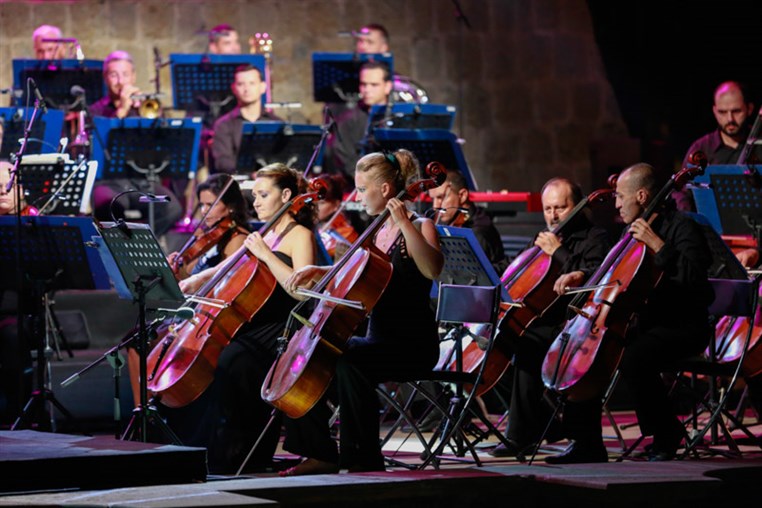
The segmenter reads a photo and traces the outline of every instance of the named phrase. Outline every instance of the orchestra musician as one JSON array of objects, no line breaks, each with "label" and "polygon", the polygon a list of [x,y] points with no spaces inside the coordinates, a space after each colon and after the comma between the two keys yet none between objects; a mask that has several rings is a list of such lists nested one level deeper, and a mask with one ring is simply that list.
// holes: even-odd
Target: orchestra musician
[{"label": "orchestra musician", "polygon": [[[340,467],[347,468],[352,472],[385,470],[379,442],[379,405],[375,390],[378,383],[395,379],[411,379],[431,371],[438,358],[438,342],[437,325],[428,301],[431,282],[441,271],[444,262],[434,222],[410,212],[396,196],[418,172],[418,162],[411,152],[401,149],[392,154],[372,153],[363,156],[357,163],[355,174],[356,198],[372,217],[387,209],[391,212],[373,240],[375,247],[389,256],[393,269],[390,281],[370,314],[367,336],[349,338],[346,351],[338,359],[334,380],[338,395],[340,428],[340,455],[330,433],[328,405],[320,401],[300,419],[285,418],[286,432],[285,449],[306,459],[280,474],[284,476],[339,472]],[[290,289],[309,288],[328,271],[328,267],[308,266],[294,272],[285,285]]]},{"label": "orchestra musician", "polygon": [[436,213],[435,222],[442,225],[470,228],[486,255],[498,274],[501,274],[508,264],[500,235],[493,223],[491,218],[484,209],[475,205],[470,199],[470,194],[464,176],[457,169],[447,169],[447,177],[444,184],[428,191],[429,195],[433,201],[432,208]]},{"label": "orchestra musician", "polygon": [[[674,208],[674,203],[669,201],[650,224],[640,217],[659,191],[653,166],[639,162],[623,171],[616,184],[616,207],[630,234],[652,252],[655,266],[664,273],[637,313],[637,317],[631,325],[619,367],[621,378],[632,394],[641,434],[653,437],[653,442],[644,452],[650,461],[662,461],[674,458],[684,435],[684,430],[668,400],[666,387],[661,376],[662,369],[676,360],[699,354],[707,347],[709,335],[708,306],[714,296],[706,275],[712,259],[706,240],[698,224]],[[593,462],[606,462],[608,455],[603,443],[601,417],[602,399],[594,398],[585,402],[567,402],[563,413],[564,429],[571,443],[563,453],[546,457],[546,462],[553,464]]]},{"label": "orchestra musician", "polygon": [[244,122],[283,122],[280,118],[264,109],[262,101],[262,97],[266,90],[266,85],[261,70],[251,65],[246,64],[236,68],[231,89],[237,101],[237,106],[214,123],[212,143],[212,153],[215,172],[222,172],[232,174],[236,172],[236,165],[241,143],[243,126]]},{"label": "orchestra musician", "polygon": [[320,233],[323,242],[331,258],[338,259],[345,250],[347,246],[352,244],[358,238],[358,234],[345,214],[343,208],[344,195],[343,191],[344,179],[339,175],[331,175],[326,178],[328,188],[324,198],[317,202],[317,228]]},{"label": "orchestra musician", "polygon": [[[143,219],[148,219],[150,203],[140,202],[140,194],[135,192],[123,195],[112,205],[112,199],[118,194],[131,188],[141,192],[167,196],[170,202],[155,204],[155,215],[154,232],[158,237],[164,234],[183,216],[183,209],[179,201],[172,191],[160,183],[155,183],[153,188],[144,177],[136,175],[132,178],[121,178],[101,180],[94,186],[92,198],[95,217],[100,220],[112,220],[111,210],[118,217],[124,216],[124,209],[139,210]],[[127,51],[114,51],[107,56],[103,65],[103,75],[108,91],[107,95],[90,107],[89,115],[110,118],[122,118],[139,116],[139,102],[133,97],[141,91],[135,86],[136,74],[133,59]]]},{"label": "orchestra musician", "polygon": [[[276,340],[282,333],[290,311],[297,302],[285,289],[291,273],[315,262],[316,246],[312,229],[314,225],[314,206],[309,204],[295,214],[289,212],[280,217],[271,230],[263,237],[257,232],[247,235],[244,246],[269,269],[278,281],[277,287],[265,304],[221,352],[212,384],[198,401],[206,406],[199,421],[190,422],[194,434],[183,440],[184,444],[207,447],[210,472],[233,473],[241,464],[270,416],[271,408],[261,399],[260,388],[276,354]],[[282,206],[297,195],[306,191],[306,183],[297,171],[276,162],[257,171],[253,189],[254,205],[258,218],[268,222]],[[270,466],[280,433],[278,425],[273,425],[249,462],[252,468],[261,468]],[[185,294],[192,294],[216,274],[221,264],[183,279],[179,284]]]},{"label": "orchestra musician", "polygon": [[35,29],[32,36],[35,58],[39,60],[56,60],[64,58],[65,54],[65,47],[59,42],[45,42],[44,39],[62,39],[62,30],[55,26],[44,24]]},{"label": "orchestra musician", "polygon": [[[560,298],[527,328],[521,337],[506,337],[511,331],[503,330],[499,332],[510,346],[514,353],[512,376],[510,386],[511,397],[505,435],[511,446],[500,444],[489,452],[494,457],[516,457],[531,451],[537,444],[553,412],[544,399],[544,387],[541,377],[542,362],[553,340],[557,335],[566,319],[566,309],[571,297]],[[542,208],[547,230],[539,233],[532,243],[561,264],[561,274],[554,283],[554,289],[561,294],[562,288],[579,286],[590,276],[603,260],[611,245],[607,232],[602,228],[592,225],[586,214],[582,213],[575,217],[561,238],[551,231],[568,218],[575,207],[583,198],[581,188],[569,179],[558,177],[546,181],[541,191]],[[558,431],[557,427],[552,427],[547,439],[552,442]]]},{"label": "orchestra musician", "polygon": [[234,27],[229,24],[219,24],[212,28],[208,34],[208,46],[207,51],[211,54],[241,54],[241,48],[238,34]]}]

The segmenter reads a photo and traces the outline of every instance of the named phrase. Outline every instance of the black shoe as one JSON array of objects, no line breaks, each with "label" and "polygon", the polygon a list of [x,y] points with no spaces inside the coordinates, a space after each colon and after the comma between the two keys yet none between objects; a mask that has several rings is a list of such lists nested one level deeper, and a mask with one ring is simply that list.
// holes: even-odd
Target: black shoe
[{"label": "black shoe", "polygon": [[572,441],[568,447],[561,454],[549,456],[545,458],[545,462],[549,464],[564,464],[587,463],[601,463],[608,462],[608,453],[606,449],[602,444],[598,445],[583,445],[578,442]]},{"label": "black shoe", "polygon": [[535,445],[521,446],[509,441],[509,445],[507,446],[501,443],[499,444],[488,452],[490,456],[498,458],[507,458],[514,457],[521,460],[527,452],[532,450]]}]

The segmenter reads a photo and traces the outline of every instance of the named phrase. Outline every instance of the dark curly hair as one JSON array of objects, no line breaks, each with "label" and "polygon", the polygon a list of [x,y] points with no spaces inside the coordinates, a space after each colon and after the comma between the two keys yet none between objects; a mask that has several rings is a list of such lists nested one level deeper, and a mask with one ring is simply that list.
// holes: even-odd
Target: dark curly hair
[{"label": "dark curly hair", "polygon": [[209,176],[207,180],[199,184],[196,191],[198,199],[202,191],[207,190],[218,197],[227,184],[229,180],[233,180],[230,186],[220,200],[229,208],[230,216],[236,224],[245,228],[248,227],[249,215],[247,209],[248,205],[240,189],[238,182],[234,180],[232,176],[222,173]]}]

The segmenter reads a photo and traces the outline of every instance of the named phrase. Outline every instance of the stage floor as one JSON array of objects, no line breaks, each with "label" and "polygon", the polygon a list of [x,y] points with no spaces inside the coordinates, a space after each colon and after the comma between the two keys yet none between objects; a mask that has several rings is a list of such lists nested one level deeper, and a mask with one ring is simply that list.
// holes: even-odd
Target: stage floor
[{"label": "stage floor", "polygon": [[[541,459],[565,446],[564,442],[543,448],[532,465],[514,460],[492,458],[487,452],[493,441],[478,448],[482,466],[445,460],[439,470],[411,471],[400,467],[390,468],[387,472],[282,478],[273,473],[232,477],[198,477],[199,462],[203,465],[203,449],[124,442],[109,436],[84,437],[26,431],[0,432],[0,473],[5,493],[11,488],[18,493],[0,497],[0,506],[94,506],[165,507],[220,506],[329,506],[333,507],[418,506],[545,506],[561,501],[572,507],[589,503],[620,507],[672,507],[677,501],[695,507],[723,506],[757,498],[762,477],[762,449],[743,443],[741,458],[707,457],[656,463],[633,460],[614,462],[622,450],[620,441],[607,439],[611,463],[549,466]],[[419,462],[419,451],[413,441],[399,434],[385,447],[386,454],[411,463]],[[638,434],[631,412],[614,413],[614,418],[623,429],[625,444],[631,444]],[[62,479],[79,479],[79,483],[67,485]],[[603,431],[613,436],[611,425]],[[279,450],[278,458],[290,458]],[[752,428],[759,435],[760,425]]]}]

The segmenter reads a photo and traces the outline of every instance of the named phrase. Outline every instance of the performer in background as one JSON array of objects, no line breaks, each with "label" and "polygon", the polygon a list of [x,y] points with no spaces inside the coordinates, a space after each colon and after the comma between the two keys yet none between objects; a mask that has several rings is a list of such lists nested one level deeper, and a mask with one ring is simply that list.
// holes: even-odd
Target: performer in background
[{"label": "performer in background", "polygon": [[339,259],[349,246],[358,238],[358,234],[341,208],[344,206],[343,178],[339,175],[331,175],[327,178],[328,189],[324,198],[317,202],[317,228],[321,236],[321,239],[329,254],[334,259]]},{"label": "performer in background", "polygon": [[[142,221],[147,221],[149,216],[149,203],[140,202],[141,194],[134,192],[123,195],[112,205],[112,200],[118,194],[131,188],[140,192],[167,196],[171,201],[164,203],[154,203],[154,233],[158,236],[165,234],[183,216],[183,207],[173,192],[159,182],[152,187],[144,176],[134,172],[130,178],[103,179],[96,183],[93,190],[93,205],[95,218],[102,221],[110,221],[112,208],[117,218],[123,217],[126,209],[139,210]],[[132,57],[126,51],[114,51],[105,58],[103,66],[104,77],[108,90],[108,94],[90,107],[90,115],[111,118],[139,117],[139,102],[132,97],[140,91],[135,85],[136,75]]]},{"label": "performer in background", "polygon": [[491,218],[484,209],[475,205],[470,199],[470,195],[465,178],[457,169],[448,169],[446,182],[439,187],[429,190],[429,195],[433,200],[432,209],[436,214],[433,218],[436,224],[470,228],[486,255],[498,274],[502,274],[508,264],[500,235],[493,223]]},{"label": "performer in background", "polygon": [[[707,274],[711,261],[711,254],[705,238],[698,224],[672,207],[669,201],[650,224],[640,217],[659,191],[654,168],[647,164],[640,163],[623,170],[616,183],[616,207],[630,234],[637,240],[645,244],[653,254],[655,267],[663,271],[663,275],[638,312],[636,322],[632,323],[619,367],[621,378],[632,393],[639,425],[643,436],[653,436],[653,442],[646,452],[650,461],[662,461],[674,458],[684,435],[684,429],[668,400],[667,389],[661,376],[662,369],[676,360],[699,354],[707,347],[709,336],[708,307],[714,297]],[[607,461],[607,451],[603,444],[601,419],[602,399],[596,398],[586,402],[567,403],[563,413],[564,429],[572,443],[562,454],[547,457],[546,462],[553,464]]]},{"label": "performer in background", "polygon": [[[285,213],[264,237],[255,232],[247,236],[243,245],[267,267],[278,281],[278,285],[266,303],[221,352],[212,384],[198,401],[208,404],[200,421],[189,422],[193,435],[183,439],[184,445],[207,446],[210,472],[228,473],[237,471],[269,418],[272,409],[261,399],[260,388],[276,354],[276,339],[281,335],[290,312],[297,302],[284,288],[288,288],[287,281],[293,272],[315,262],[316,248],[312,229],[314,225],[314,207],[308,204],[296,214]],[[283,205],[296,196],[306,191],[306,184],[297,171],[276,162],[257,171],[253,191],[256,214],[260,220],[269,221]],[[279,425],[273,425],[249,462],[251,468],[262,468],[270,465],[279,437]],[[186,278],[179,283],[185,294],[192,294],[216,274],[221,264]]]},{"label": "performer in background", "polygon": [[[263,122],[268,121],[283,122],[280,118],[268,112],[263,108],[262,97],[267,87],[260,70],[248,64],[236,68],[231,88],[238,104],[233,110],[219,118],[214,124],[212,144],[213,163],[215,172],[222,172],[232,174],[236,172],[236,165],[241,143],[243,126],[244,122]],[[251,168],[252,172],[257,168]]]},{"label": "performer in background", "polygon": [[[709,164],[736,164],[747,140],[753,120],[754,104],[749,100],[742,84],[735,81],[727,81],[720,84],[714,91],[712,111],[717,123],[717,129],[694,141],[686,153],[683,162],[683,167],[687,164],[689,155],[697,151],[701,151],[706,155]],[[695,211],[695,206],[690,189],[672,192],[680,211]],[[747,162],[762,163],[762,145],[756,145],[749,155]],[[756,260],[748,260],[752,265]],[[746,262],[746,258],[741,261]]]},{"label": "performer in background", "polygon": [[55,60],[64,58],[65,54],[65,47],[59,42],[45,42],[44,39],[62,39],[62,30],[55,26],[43,24],[35,29],[32,36],[35,58],[39,60]]},{"label": "performer in background", "polygon": [[[544,398],[545,389],[541,377],[541,368],[546,353],[566,320],[566,309],[572,297],[561,297],[527,328],[521,337],[512,337],[510,330],[500,330],[496,342],[506,341],[514,352],[509,412],[505,436],[512,446],[500,444],[489,453],[496,457],[515,457],[531,452],[538,442],[544,429],[552,415],[552,409]],[[606,231],[591,224],[588,214],[580,212],[565,229],[563,237],[557,236],[551,231],[568,218],[575,207],[583,198],[581,188],[569,179],[559,177],[547,181],[541,191],[542,208],[547,230],[539,232],[533,243],[560,264],[562,273],[554,283],[554,289],[561,295],[565,288],[578,286],[584,283],[604,259],[611,245]],[[553,441],[558,433],[558,426],[554,425],[546,439]]]},{"label": "performer in background", "polygon": [[238,32],[229,24],[219,24],[212,28],[208,34],[208,45],[207,52],[213,54],[241,54],[241,49]]},{"label": "performer in background", "polygon": [[[281,473],[286,476],[337,472],[341,466],[354,472],[385,470],[379,442],[379,404],[375,389],[378,383],[390,380],[413,379],[430,372],[438,359],[438,342],[437,325],[428,301],[431,282],[441,271],[444,262],[434,221],[414,215],[396,196],[418,173],[418,163],[412,152],[402,149],[391,154],[373,153],[364,156],[358,161],[355,173],[356,197],[373,217],[388,208],[390,215],[373,240],[375,247],[389,256],[393,267],[392,278],[370,314],[367,337],[351,337],[347,349],[338,359],[335,378],[340,414],[340,456],[329,429],[330,410],[321,400],[301,419],[285,419],[286,429],[285,450],[307,458],[302,463]],[[288,289],[309,288],[328,271],[328,267],[308,266],[294,272],[285,285]]]}]

